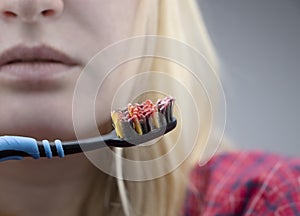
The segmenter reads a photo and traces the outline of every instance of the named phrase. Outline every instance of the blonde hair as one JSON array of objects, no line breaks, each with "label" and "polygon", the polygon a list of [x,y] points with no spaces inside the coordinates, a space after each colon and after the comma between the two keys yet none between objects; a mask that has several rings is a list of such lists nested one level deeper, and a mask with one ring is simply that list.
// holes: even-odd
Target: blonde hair
[{"label": "blonde hair", "polygon": [[[159,71],[179,81],[189,93],[192,97],[205,98],[200,100],[195,100],[195,106],[202,108],[195,111],[198,113],[190,113],[191,105],[186,103],[181,107],[175,108],[175,117],[179,116],[177,129],[169,135],[161,139],[155,145],[127,149],[123,150],[119,149],[115,149],[116,154],[120,157],[116,157],[116,167],[117,179],[107,176],[107,182],[106,191],[109,195],[103,201],[110,204],[104,212],[105,215],[141,215],[145,216],[162,215],[178,215],[182,214],[184,203],[185,194],[189,178],[189,172],[199,160],[205,158],[206,148],[211,131],[212,123],[212,116],[209,104],[215,103],[206,99],[207,95],[206,89],[202,86],[191,76],[189,71],[176,63],[160,58],[151,58],[151,60],[146,59],[142,62],[147,65],[149,71]],[[182,50],[187,59],[191,58],[189,64],[199,64],[206,68],[210,66],[212,71],[218,71],[218,65],[217,58],[198,6],[195,0],[141,0],[139,4],[136,17],[137,22],[132,36],[147,35],[152,35],[161,36],[183,44],[199,52],[207,62],[204,61],[194,62],[198,60],[189,56],[190,53]],[[152,169],[146,171],[142,166],[134,172],[137,173],[143,173],[148,172],[149,176],[153,175],[155,178],[144,179],[143,181],[133,180],[127,178],[123,179],[127,171],[123,166],[121,158],[124,158],[137,161],[146,161],[153,160],[167,154],[169,151],[174,149],[174,145],[180,146],[172,154],[167,156],[166,164],[156,163]],[[201,121],[201,133],[197,134],[195,145],[187,144],[192,141],[188,133],[189,127],[193,127],[193,125],[183,125],[180,118],[183,114],[191,122],[195,121],[194,116],[200,117]],[[183,92],[179,91],[175,84],[170,84],[172,91],[179,101],[184,96]],[[151,97],[156,98],[161,96],[160,93],[151,92],[141,95],[140,100]],[[163,175],[156,176],[153,172],[157,169],[163,169],[168,166],[175,168],[170,170],[166,168],[167,172]],[[148,83],[154,90],[160,86],[165,84],[157,80]],[[190,152],[183,162],[178,160],[183,152]],[[204,87],[214,89],[216,84],[206,82]],[[169,52],[178,52],[178,50],[173,50],[168,46],[164,51]],[[101,188],[99,185],[93,188],[95,191]],[[214,91],[216,99],[218,97],[218,93]],[[177,142],[180,136],[180,143]],[[196,73],[202,73],[200,70]],[[121,206],[117,204],[121,202]]]}]

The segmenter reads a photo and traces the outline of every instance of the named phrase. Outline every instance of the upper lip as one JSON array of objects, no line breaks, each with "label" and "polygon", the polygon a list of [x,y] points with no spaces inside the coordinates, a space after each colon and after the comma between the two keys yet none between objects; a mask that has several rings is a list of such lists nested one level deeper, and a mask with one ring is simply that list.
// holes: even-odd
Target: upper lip
[{"label": "upper lip", "polygon": [[55,62],[64,64],[69,65],[76,65],[79,63],[78,62],[63,52],[51,47],[46,45],[42,45],[31,47],[29,47],[21,45],[17,45],[6,50],[1,53],[0,54],[0,66],[2,66],[8,64],[20,62]]}]

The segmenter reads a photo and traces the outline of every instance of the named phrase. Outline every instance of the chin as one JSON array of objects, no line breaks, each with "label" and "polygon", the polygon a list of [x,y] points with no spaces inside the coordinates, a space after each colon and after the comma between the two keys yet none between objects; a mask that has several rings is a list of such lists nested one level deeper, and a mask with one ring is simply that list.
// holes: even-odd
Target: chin
[{"label": "chin", "polygon": [[59,139],[67,141],[68,140],[73,140],[76,138],[72,125],[68,126],[59,124],[55,125],[47,124],[35,123],[31,124],[27,122],[27,124],[24,124],[12,125],[9,127],[0,127],[0,129],[1,135],[5,135],[22,136],[36,138],[34,139],[41,140],[45,139],[52,140]]}]

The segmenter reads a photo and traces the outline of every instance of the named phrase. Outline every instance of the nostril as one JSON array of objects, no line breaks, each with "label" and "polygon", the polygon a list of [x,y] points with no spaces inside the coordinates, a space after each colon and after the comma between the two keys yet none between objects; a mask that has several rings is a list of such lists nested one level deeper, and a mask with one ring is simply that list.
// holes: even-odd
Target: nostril
[{"label": "nostril", "polygon": [[4,11],[3,13],[5,17],[17,17],[17,14],[13,12],[9,11]]},{"label": "nostril", "polygon": [[50,9],[46,10],[44,10],[40,13],[44,16],[53,16],[55,13],[55,11]]},{"label": "nostril", "polygon": [[64,4],[63,0],[10,0],[12,1],[4,0],[0,0],[0,21],[1,17],[7,21],[12,20],[18,20],[29,23],[35,22],[39,22],[41,18],[41,20],[49,20],[58,18],[64,10]]}]

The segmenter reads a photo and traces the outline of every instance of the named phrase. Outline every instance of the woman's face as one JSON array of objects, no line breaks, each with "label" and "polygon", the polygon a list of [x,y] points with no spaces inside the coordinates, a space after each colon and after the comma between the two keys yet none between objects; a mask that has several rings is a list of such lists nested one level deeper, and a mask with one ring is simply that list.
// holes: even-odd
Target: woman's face
[{"label": "woman's face", "polygon": [[[72,120],[72,99],[77,78],[84,67],[95,54],[110,44],[131,36],[136,11],[138,4],[138,0],[6,0],[0,0],[0,7],[0,126],[0,135],[19,135],[32,136],[38,139],[46,138],[51,139],[57,138],[66,139],[74,139]],[[105,113],[100,121],[105,122],[109,117],[108,107],[103,106]],[[107,97],[111,97],[108,92]]]}]

